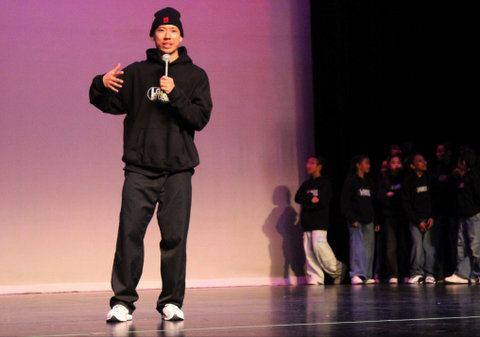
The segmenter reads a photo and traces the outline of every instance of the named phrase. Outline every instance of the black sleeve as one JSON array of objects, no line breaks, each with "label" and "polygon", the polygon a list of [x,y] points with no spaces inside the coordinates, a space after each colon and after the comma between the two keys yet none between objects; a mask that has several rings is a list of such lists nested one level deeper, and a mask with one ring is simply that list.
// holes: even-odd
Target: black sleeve
[{"label": "black sleeve", "polygon": [[310,204],[313,197],[314,196],[310,193],[306,193],[307,182],[304,182],[300,187],[296,193],[294,198],[295,202],[301,205],[303,205]]},{"label": "black sleeve", "polygon": [[385,181],[385,178],[381,177],[377,181],[375,194],[377,203],[381,206],[384,207],[388,207],[390,204],[390,198],[386,196],[389,191],[388,186]]},{"label": "black sleeve", "polygon": [[411,182],[409,181],[411,180],[407,177],[404,181],[403,187],[402,190],[402,201],[403,207],[409,219],[413,224],[418,225],[420,224],[421,220],[416,214],[414,211],[413,206],[414,187],[413,187]]},{"label": "black sleeve", "polygon": [[98,75],[94,77],[89,92],[90,103],[102,111],[106,113],[115,114],[125,114],[126,112],[124,108],[122,103],[121,94],[115,92],[107,88],[103,84],[103,75]]},{"label": "black sleeve", "polygon": [[181,120],[194,130],[199,131],[203,129],[209,121],[212,108],[212,102],[208,78],[205,72],[201,71],[194,85],[195,87],[193,97],[189,99],[182,89],[176,86],[174,88],[169,95],[168,94],[172,107],[176,108],[176,111]]}]

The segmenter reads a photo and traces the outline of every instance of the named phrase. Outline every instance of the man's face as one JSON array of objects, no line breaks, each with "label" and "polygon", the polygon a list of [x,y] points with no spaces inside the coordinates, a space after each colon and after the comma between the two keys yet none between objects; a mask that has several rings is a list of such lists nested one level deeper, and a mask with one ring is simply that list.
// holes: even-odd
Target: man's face
[{"label": "man's face", "polygon": [[427,169],[427,163],[423,156],[421,155],[416,155],[411,166],[414,170],[425,172]]},{"label": "man's face", "polygon": [[391,172],[395,174],[399,172],[402,168],[402,163],[399,157],[392,157],[388,164],[388,166]]},{"label": "man's face", "polygon": [[155,44],[157,49],[164,53],[171,54],[175,54],[179,46],[183,39],[181,35],[180,31],[177,26],[173,25],[160,25],[156,30],[152,38]]},{"label": "man's face", "polygon": [[449,153],[445,147],[446,146],[440,145],[437,148],[437,150],[436,155],[439,161],[445,161],[448,159],[449,155]]},{"label": "man's face", "polygon": [[361,161],[361,162],[357,164],[357,169],[363,172],[364,173],[369,173],[370,169],[370,162],[368,158],[366,158]]},{"label": "man's face", "polygon": [[315,173],[316,172],[320,172],[321,170],[321,165],[318,165],[316,158],[309,158],[306,164],[306,169],[307,173],[311,175]]}]

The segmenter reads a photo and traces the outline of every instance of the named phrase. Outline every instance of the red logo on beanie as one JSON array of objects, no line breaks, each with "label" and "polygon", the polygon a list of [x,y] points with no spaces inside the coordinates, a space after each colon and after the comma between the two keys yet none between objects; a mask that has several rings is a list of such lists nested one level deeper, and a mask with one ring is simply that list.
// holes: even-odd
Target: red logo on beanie
[{"label": "red logo on beanie", "polygon": [[164,24],[169,22],[169,18],[168,17],[164,17],[163,20],[163,22]]}]

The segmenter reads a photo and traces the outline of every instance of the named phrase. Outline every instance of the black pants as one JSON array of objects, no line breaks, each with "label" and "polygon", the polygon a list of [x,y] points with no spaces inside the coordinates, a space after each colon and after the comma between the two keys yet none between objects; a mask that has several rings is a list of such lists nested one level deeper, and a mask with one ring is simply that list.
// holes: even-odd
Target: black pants
[{"label": "black pants", "polygon": [[395,277],[395,278],[408,276],[409,264],[410,259],[409,238],[408,240],[409,235],[408,220],[402,216],[386,216],[383,228],[385,235],[386,269],[386,274],[388,278]]},{"label": "black pants", "polygon": [[134,172],[126,172],[122,195],[122,202],[118,235],[111,282],[114,295],[110,301],[110,306],[120,303],[126,305],[132,313],[135,309],[134,302],[138,299],[137,286],[143,270],[144,256],[144,238],[148,224],[151,220],[158,202],[157,217],[161,235],[160,249],[161,253],[161,266],[162,290],[157,302],[157,310],[161,311],[165,305],[169,303],[182,307],[185,291],[186,255],[186,242],[190,216],[191,202],[191,182],[192,172],[188,171],[152,178]]}]

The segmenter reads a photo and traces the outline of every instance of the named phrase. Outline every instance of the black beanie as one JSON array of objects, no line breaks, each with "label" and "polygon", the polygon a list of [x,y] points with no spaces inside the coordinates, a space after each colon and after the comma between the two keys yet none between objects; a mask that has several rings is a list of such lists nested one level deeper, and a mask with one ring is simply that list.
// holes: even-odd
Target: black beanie
[{"label": "black beanie", "polygon": [[155,18],[152,24],[150,32],[150,38],[154,35],[156,29],[161,25],[174,25],[180,30],[180,34],[183,38],[183,29],[182,24],[180,20],[180,13],[176,9],[169,7],[164,8],[158,11],[154,14]]}]

